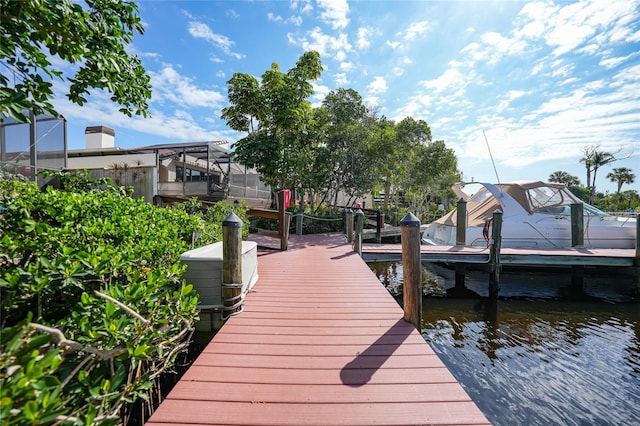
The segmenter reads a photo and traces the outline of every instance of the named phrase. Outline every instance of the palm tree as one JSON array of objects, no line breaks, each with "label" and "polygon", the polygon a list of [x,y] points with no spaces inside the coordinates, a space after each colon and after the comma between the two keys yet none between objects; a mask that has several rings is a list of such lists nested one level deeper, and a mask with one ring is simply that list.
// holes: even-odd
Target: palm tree
[{"label": "palm tree", "polygon": [[600,167],[611,163],[617,160],[614,155],[608,152],[594,150],[592,154],[591,161],[593,172],[593,183],[591,187],[591,193],[590,204],[593,204],[595,196],[596,188],[596,180],[597,172]]},{"label": "palm tree", "polygon": [[622,188],[623,184],[629,184],[634,183],[635,177],[631,169],[624,167],[614,168],[612,172],[608,173],[606,177],[612,182],[617,182],[617,193],[620,193]]},{"label": "palm tree", "polygon": [[557,171],[552,173],[549,177],[549,181],[552,182],[563,183],[568,187],[575,186],[579,186],[580,182],[578,178],[566,172],[562,171]]},{"label": "palm tree", "polygon": [[580,162],[585,164],[586,170],[586,178],[587,188],[591,188],[591,174],[593,166],[593,158],[594,154],[597,150],[598,146],[594,145],[589,146],[585,146],[583,149],[584,158],[583,156],[580,160]]}]

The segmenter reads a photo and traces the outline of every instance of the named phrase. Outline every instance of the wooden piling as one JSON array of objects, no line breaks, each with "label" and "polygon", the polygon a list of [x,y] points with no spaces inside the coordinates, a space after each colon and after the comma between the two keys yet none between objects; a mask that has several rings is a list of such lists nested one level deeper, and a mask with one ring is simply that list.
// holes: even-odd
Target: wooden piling
[{"label": "wooden piling", "polygon": [[500,289],[499,281],[501,268],[500,259],[501,237],[502,222],[503,214],[499,209],[493,212],[492,221],[492,231],[490,251],[490,266],[489,289],[489,296],[497,296]]},{"label": "wooden piling", "polygon": [[580,247],[584,246],[584,209],[582,203],[575,203],[570,205],[571,211],[571,233],[572,247]]},{"label": "wooden piling", "polygon": [[298,210],[297,214],[296,223],[296,234],[298,235],[302,235],[303,231],[304,208],[302,205],[301,205]]},{"label": "wooden piling", "polygon": [[[582,203],[575,203],[570,205],[571,213],[571,243],[572,247],[584,247],[584,208]],[[573,265],[571,269],[571,286],[574,292],[583,292],[584,288],[584,265]]]},{"label": "wooden piling", "polygon": [[290,231],[290,224],[292,216],[292,214],[287,212],[284,216],[284,220],[283,233],[281,236],[280,245],[281,251],[286,251],[288,248],[288,243]]},{"label": "wooden piling", "polygon": [[382,225],[382,219],[383,217],[382,210],[379,208],[376,213],[376,241],[379,245],[381,242],[381,231],[383,226]]},{"label": "wooden piling", "polygon": [[639,267],[640,267],[640,214],[636,214],[636,232],[635,253],[635,265]]},{"label": "wooden piling", "polygon": [[467,203],[464,199],[460,198],[457,203],[456,230],[456,245],[466,245],[466,235],[467,215],[466,206],[467,208]]},{"label": "wooden piling", "polygon": [[353,210],[349,208],[345,208],[345,217],[346,225],[345,225],[347,241],[350,243],[354,242],[353,241],[354,222],[353,221]]},{"label": "wooden piling", "polygon": [[364,212],[360,209],[358,209],[355,214],[355,243],[354,241],[355,251],[360,255],[362,255],[362,234],[364,223]]},{"label": "wooden piling", "polygon": [[636,235],[635,248],[634,269],[633,273],[634,295],[636,299],[640,299],[640,214],[636,214]]},{"label": "wooden piling", "polygon": [[231,212],[222,223],[223,237],[223,245],[222,268],[223,268],[222,295],[223,304],[225,308],[222,317],[223,321],[240,311],[242,302],[242,229],[243,223],[235,213]]},{"label": "wooden piling", "polygon": [[422,293],[421,284],[422,280],[421,255],[420,244],[421,246],[420,224],[420,220],[411,213],[409,213],[400,221],[402,246],[403,278],[403,294],[404,320],[411,323],[421,332],[422,308]]}]

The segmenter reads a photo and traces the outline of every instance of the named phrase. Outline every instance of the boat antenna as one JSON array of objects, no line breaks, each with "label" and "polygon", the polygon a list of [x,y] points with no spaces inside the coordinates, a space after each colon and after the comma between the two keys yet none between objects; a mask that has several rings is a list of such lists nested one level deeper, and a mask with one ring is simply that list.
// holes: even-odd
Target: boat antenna
[{"label": "boat antenna", "polygon": [[494,170],[497,180],[498,184],[500,184],[500,181],[495,164],[489,145],[484,129],[483,132],[484,137],[488,150]]}]

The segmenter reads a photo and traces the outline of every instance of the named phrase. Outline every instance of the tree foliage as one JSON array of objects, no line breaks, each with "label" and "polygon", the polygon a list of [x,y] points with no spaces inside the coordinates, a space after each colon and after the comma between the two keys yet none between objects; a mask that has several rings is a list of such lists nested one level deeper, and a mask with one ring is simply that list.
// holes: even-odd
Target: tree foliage
[{"label": "tree foliage", "polygon": [[136,4],[129,1],[111,1],[87,0],[83,4],[66,0],[0,0],[0,27],[3,33],[3,40],[0,44],[0,59],[6,68],[0,75],[0,114],[14,118],[19,121],[28,121],[23,110],[30,110],[37,114],[46,111],[53,115],[58,115],[50,101],[54,96],[52,79],[64,80],[64,72],[56,64],[60,61],[71,64],[77,68],[74,75],[65,78],[70,85],[67,96],[73,103],[84,105],[92,88],[105,90],[111,94],[111,100],[121,105],[120,111],[130,117],[133,113],[146,116],[151,92],[150,79],[138,58],[126,51],[126,47],[133,39],[135,33],[144,33]]},{"label": "tree foliage", "polygon": [[138,398],[148,399],[159,375],[171,368],[177,356],[186,349],[197,313],[198,297],[192,286],[181,279],[184,269],[179,260],[180,254],[192,247],[193,235],[201,232],[204,226],[201,214],[187,214],[184,209],[159,208],[128,196],[126,190],[62,176],[66,190],[47,189],[42,191],[33,183],[18,181],[0,181],[0,276],[2,328],[0,339],[0,416],[5,424],[116,424],[125,421],[128,404]]},{"label": "tree foliage", "polygon": [[252,76],[244,73],[235,73],[228,82],[228,94],[230,106],[222,110],[222,117],[232,129],[249,133],[234,144],[234,156],[241,164],[256,169],[266,184],[276,188],[297,187],[299,183],[295,173],[299,162],[305,160],[305,155],[300,155],[308,146],[307,132],[312,116],[311,104],[307,99],[314,93],[310,81],[318,79],[322,70],[319,53],[312,51],[303,54],[298,60],[295,66],[286,73],[281,72],[277,63],[272,64],[271,68],[262,75],[260,82]]},{"label": "tree foliage", "polygon": [[606,177],[612,182],[615,182],[617,185],[617,193],[620,193],[623,185],[626,184],[632,184],[635,180],[635,175],[633,174],[631,169],[624,167],[614,168],[612,172],[608,173]]},{"label": "tree foliage", "polygon": [[440,141],[432,146],[430,126],[424,121],[408,117],[397,123],[383,116],[378,118],[374,110],[366,107],[360,94],[353,89],[341,88],[330,92],[319,107],[312,109],[307,99],[314,91],[309,81],[318,78],[322,69],[317,52],[306,52],[298,61],[295,67],[283,74],[276,63],[263,74],[260,81],[248,74],[236,73],[228,82],[229,107],[223,109],[222,117],[232,129],[249,133],[234,145],[234,156],[242,164],[256,169],[265,183],[275,188],[294,188],[307,193],[313,206],[316,200],[336,204],[340,193],[350,200],[366,197],[373,192],[385,191],[385,205],[391,200],[398,202],[397,194],[403,191],[412,195],[413,208],[425,204],[427,197],[419,191],[425,191],[436,198],[444,194],[437,185],[451,185],[459,176],[455,154]]},{"label": "tree foliage", "polygon": [[564,184],[568,187],[580,186],[580,181],[578,177],[572,175],[564,171],[557,171],[550,174],[549,179],[550,182],[555,182]]}]

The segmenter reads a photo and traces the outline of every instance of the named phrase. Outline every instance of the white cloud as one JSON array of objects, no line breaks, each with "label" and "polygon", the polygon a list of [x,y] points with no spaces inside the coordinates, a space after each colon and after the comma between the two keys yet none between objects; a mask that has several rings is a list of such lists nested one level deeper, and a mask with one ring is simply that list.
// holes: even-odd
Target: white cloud
[{"label": "white cloud", "polygon": [[527,93],[521,90],[511,90],[505,93],[504,98],[495,108],[496,112],[501,112],[510,107],[512,101],[521,97]]},{"label": "white cloud", "polygon": [[392,48],[393,49],[398,49],[396,48],[400,47],[401,43],[396,41],[393,42],[388,40],[386,41],[386,45]]},{"label": "white cloud", "polygon": [[343,71],[347,72],[351,71],[355,68],[355,64],[354,64],[351,62],[341,62],[339,66],[339,68]]},{"label": "white cloud", "polygon": [[604,58],[600,61],[599,65],[605,68],[610,69],[614,68],[634,57],[638,56],[637,52],[624,56]]},{"label": "white cloud", "polygon": [[209,27],[209,26],[201,22],[195,21],[190,21],[188,28],[189,33],[195,38],[201,38],[221,49],[224,53],[237,59],[244,58],[244,55],[232,51],[232,47],[235,43],[226,36],[214,33]]},{"label": "white cloud", "polygon": [[371,41],[370,39],[373,33],[373,28],[369,27],[360,27],[357,32],[356,47],[361,50],[364,50],[371,46]]},{"label": "white cloud", "polygon": [[363,102],[367,108],[372,109],[380,109],[380,98],[375,96],[368,96],[363,98]]},{"label": "white cloud", "polygon": [[302,38],[296,38],[290,33],[287,35],[289,43],[302,47],[305,51],[314,50],[318,52],[322,57],[326,56],[330,56],[340,61],[346,59],[348,53],[353,50],[352,45],[349,43],[347,35],[343,33],[338,34],[336,37],[325,34],[318,26],[309,31]]},{"label": "white cloud", "polygon": [[292,24],[295,26],[301,26],[303,22],[303,18],[299,16],[292,16],[287,19],[287,22]]},{"label": "white cloud", "polygon": [[392,71],[395,76],[402,76],[404,73],[404,68],[400,67],[394,67],[393,66]]},{"label": "white cloud", "polygon": [[274,15],[274,14],[270,12],[268,13],[267,14],[267,19],[270,21],[275,22],[279,22],[283,21],[283,19],[282,17],[278,15]]},{"label": "white cloud", "polygon": [[350,82],[346,74],[347,73],[338,73],[334,74],[334,79],[336,86],[341,87],[343,87],[350,83]]},{"label": "white cloud", "polygon": [[[298,10],[302,13],[306,14],[310,14],[313,10],[313,6],[311,2],[311,0],[304,0],[300,1],[296,0],[291,0],[290,3],[290,8],[293,10]],[[302,6],[299,4],[302,3]]]},{"label": "white cloud", "polygon": [[331,90],[328,86],[321,84],[317,82],[311,82],[314,89],[314,93],[311,98],[312,107],[316,108],[321,106],[322,102]]},{"label": "white cloud", "polygon": [[548,46],[554,48],[553,54],[557,56],[562,55],[590,42],[599,33],[595,40],[597,45],[612,43],[628,42],[629,38],[634,34],[631,23],[638,18],[637,3],[632,1],[616,1],[585,0],[574,3],[557,5],[547,3],[530,3],[524,6],[519,15],[519,20],[521,27],[515,34],[537,39],[542,37]]},{"label": "white cloud", "polygon": [[405,33],[404,39],[408,41],[414,40],[423,35],[427,33],[430,28],[429,22],[425,21],[415,22],[410,24]]},{"label": "white cloud", "polygon": [[459,70],[454,68],[448,69],[441,75],[435,79],[420,82],[425,88],[433,90],[436,93],[440,93],[448,89],[459,87],[466,85],[464,76]]},{"label": "white cloud", "polygon": [[179,74],[172,66],[166,66],[158,72],[149,72],[153,91],[153,101],[161,103],[169,102],[186,107],[207,107],[216,108],[221,106],[226,100],[226,96],[216,91],[201,89],[194,85],[191,79]]},{"label": "white cloud", "polygon": [[374,94],[383,93],[387,91],[388,89],[386,80],[381,76],[376,76],[373,80],[372,82],[367,85],[367,89],[370,93]]},{"label": "white cloud", "polygon": [[323,10],[320,16],[326,23],[330,24],[332,28],[337,30],[346,28],[349,23],[349,18],[347,18],[349,11],[349,7],[346,0],[317,0],[318,7]]}]

